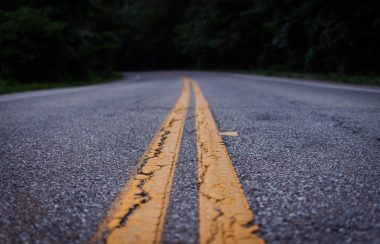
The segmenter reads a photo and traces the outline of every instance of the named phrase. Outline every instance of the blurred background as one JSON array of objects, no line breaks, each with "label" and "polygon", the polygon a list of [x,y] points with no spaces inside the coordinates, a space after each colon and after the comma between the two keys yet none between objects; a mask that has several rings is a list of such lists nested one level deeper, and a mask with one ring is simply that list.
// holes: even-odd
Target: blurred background
[{"label": "blurred background", "polygon": [[0,92],[5,92],[43,87],[99,82],[119,76],[114,72],[140,70],[197,69],[252,72],[256,73],[318,77],[360,83],[379,84],[380,32],[380,4],[378,0],[360,1],[326,0],[218,0],[79,0],[52,1],[48,0],[0,0]]}]

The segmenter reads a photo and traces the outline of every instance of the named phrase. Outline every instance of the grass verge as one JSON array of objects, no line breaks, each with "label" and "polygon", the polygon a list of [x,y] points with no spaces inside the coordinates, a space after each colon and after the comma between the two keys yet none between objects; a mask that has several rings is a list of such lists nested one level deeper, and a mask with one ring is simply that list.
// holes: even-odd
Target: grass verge
[{"label": "grass verge", "polygon": [[68,87],[81,86],[102,83],[107,82],[122,78],[122,75],[119,73],[113,73],[106,76],[91,76],[87,79],[81,80],[75,80],[60,82],[40,82],[24,83],[15,81],[0,79],[0,94],[11,93],[15,92],[28,91],[46,89],[59,88]]}]

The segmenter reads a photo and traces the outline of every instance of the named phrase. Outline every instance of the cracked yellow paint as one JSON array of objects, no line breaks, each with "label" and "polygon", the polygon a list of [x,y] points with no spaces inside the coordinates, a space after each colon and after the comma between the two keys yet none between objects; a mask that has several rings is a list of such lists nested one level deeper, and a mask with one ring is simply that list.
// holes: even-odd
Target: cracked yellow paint
[{"label": "cracked yellow paint", "polygon": [[152,141],[150,146],[140,161],[138,168],[124,188],[110,210],[109,215],[100,227],[97,233],[90,242],[123,243],[159,243],[161,239],[174,175],[176,162],[178,158],[186,116],[188,110],[190,97],[190,85],[189,81],[185,80],[182,92],[177,102],[167,117],[162,126]]},{"label": "cracked yellow paint", "polygon": [[220,135],[208,103],[203,95],[200,87],[192,79],[192,85],[194,90],[196,103],[195,108],[196,112],[196,124],[198,165],[199,169],[198,174],[200,187],[199,192],[200,228],[200,244],[217,243],[264,243],[264,240],[256,235],[259,229],[258,226],[253,224],[253,214],[251,210],[231,161],[229,155]]}]

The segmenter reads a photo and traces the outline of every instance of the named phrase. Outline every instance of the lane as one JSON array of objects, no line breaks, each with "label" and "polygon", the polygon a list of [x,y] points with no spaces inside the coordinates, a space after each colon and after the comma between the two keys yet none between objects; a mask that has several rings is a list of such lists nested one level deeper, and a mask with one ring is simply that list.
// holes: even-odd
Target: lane
[{"label": "lane", "polygon": [[193,73],[192,77],[197,80],[209,102],[219,127],[221,131],[236,131],[240,135],[236,137],[223,137],[231,158],[253,210],[255,214],[255,223],[260,224],[260,235],[269,243],[318,243],[322,242],[331,243],[356,242],[361,243],[377,243],[380,239],[380,189],[380,98],[379,94],[362,90],[340,89],[322,86],[318,87],[297,81],[293,84],[274,81],[267,82],[258,77],[240,78],[235,75],[221,74]]},{"label": "lane", "polygon": [[158,77],[153,74],[141,75],[140,82],[132,84],[129,80],[104,86],[72,92],[68,91],[60,93],[45,91],[37,96],[25,97],[27,94],[13,94],[8,96],[24,96],[20,98],[0,102],[0,243],[17,243],[21,242],[32,243],[38,241],[46,243],[84,243],[93,235],[115,197],[128,178],[165,117],[169,112],[178,97],[182,88],[182,81],[178,77],[162,74]]},{"label": "lane", "polygon": [[190,95],[190,81],[184,81],[184,85],[182,93],[178,100],[153,139],[149,147],[140,161],[135,172],[120,194],[118,198],[114,203],[109,215],[101,226],[96,236],[91,242],[96,243],[104,241],[108,243],[159,243],[161,239],[167,211],[174,174],[181,144],[185,121],[189,105]]}]

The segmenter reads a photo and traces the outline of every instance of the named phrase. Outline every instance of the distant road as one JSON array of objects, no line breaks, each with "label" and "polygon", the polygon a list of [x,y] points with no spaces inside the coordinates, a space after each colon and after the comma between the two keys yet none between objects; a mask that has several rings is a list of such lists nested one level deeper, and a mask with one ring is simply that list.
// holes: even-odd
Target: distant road
[{"label": "distant road", "polygon": [[248,239],[253,243],[326,243],[380,243],[380,89],[320,82],[229,73],[176,71],[156,72],[126,73],[124,79],[111,83],[81,87],[0,95],[0,243],[69,243],[134,241],[142,240],[169,243],[217,243],[221,240],[239,241]]}]

